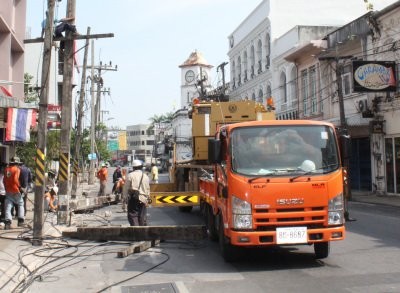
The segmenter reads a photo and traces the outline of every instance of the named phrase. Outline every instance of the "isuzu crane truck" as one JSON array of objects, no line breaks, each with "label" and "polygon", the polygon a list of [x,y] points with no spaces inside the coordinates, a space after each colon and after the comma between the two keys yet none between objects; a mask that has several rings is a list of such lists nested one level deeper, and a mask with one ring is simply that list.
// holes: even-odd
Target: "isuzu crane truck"
[{"label": "isuzu crane truck", "polygon": [[152,185],[153,203],[157,206],[158,198],[186,196],[197,200],[186,202],[173,201],[183,210],[190,211],[193,205],[199,205],[205,217],[209,237],[213,240],[218,240],[224,260],[229,261],[236,259],[240,248],[285,245],[314,245],[316,258],[326,258],[329,254],[331,241],[343,240],[345,236],[344,201],[344,170],[342,162],[349,152],[349,138],[337,134],[334,126],[326,122],[307,120],[275,120],[274,112],[250,100],[240,102],[206,102],[195,104],[191,112],[192,122],[192,133],[193,161],[182,164],[175,162],[172,183]]}]

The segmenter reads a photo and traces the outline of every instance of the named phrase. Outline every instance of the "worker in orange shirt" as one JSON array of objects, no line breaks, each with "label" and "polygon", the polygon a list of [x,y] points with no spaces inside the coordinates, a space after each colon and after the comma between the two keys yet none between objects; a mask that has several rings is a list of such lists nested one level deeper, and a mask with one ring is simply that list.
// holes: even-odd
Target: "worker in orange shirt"
[{"label": "worker in orange shirt", "polygon": [[97,177],[100,181],[100,189],[98,195],[99,196],[105,196],[105,192],[108,175],[107,164],[103,163],[100,170],[97,173]]},{"label": "worker in orange shirt", "polygon": [[11,210],[15,204],[18,206],[18,226],[23,226],[25,214],[24,209],[24,203],[23,196],[21,193],[21,188],[19,179],[20,175],[20,170],[19,166],[20,160],[18,156],[11,158],[9,166],[5,168],[4,173],[4,178],[3,180],[6,193],[5,206],[6,206],[5,215],[5,231],[11,228],[12,219]]}]

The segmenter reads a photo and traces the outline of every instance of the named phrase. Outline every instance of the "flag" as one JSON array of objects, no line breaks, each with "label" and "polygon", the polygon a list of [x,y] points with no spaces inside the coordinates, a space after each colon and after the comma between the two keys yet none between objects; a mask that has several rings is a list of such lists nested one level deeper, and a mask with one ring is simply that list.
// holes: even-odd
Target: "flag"
[{"label": "flag", "polygon": [[8,141],[19,141],[26,142],[30,141],[30,128],[36,126],[36,118],[37,114],[36,110],[32,109],[12,108],[8,108],[7,117],[6,137],[5,140]]}]

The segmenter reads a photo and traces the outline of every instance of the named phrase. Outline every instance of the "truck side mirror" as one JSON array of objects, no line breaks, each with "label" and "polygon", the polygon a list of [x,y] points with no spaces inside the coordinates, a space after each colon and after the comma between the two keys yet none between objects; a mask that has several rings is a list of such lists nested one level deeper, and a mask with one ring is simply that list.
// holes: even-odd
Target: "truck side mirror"
[{"label": "truck side mirror", "polygon": [[220,163],[221,161],[221,156],[220,152],[221,148],[221,141],[213,138],[208,140],[208,162],[211,164],[216,163]]},{"label": "truck side mirror", "polygon": [[351,140],[349,135],[340,135],[339,139],[340,141],[340,152],[342,161],[350,158],[351,156]]}]

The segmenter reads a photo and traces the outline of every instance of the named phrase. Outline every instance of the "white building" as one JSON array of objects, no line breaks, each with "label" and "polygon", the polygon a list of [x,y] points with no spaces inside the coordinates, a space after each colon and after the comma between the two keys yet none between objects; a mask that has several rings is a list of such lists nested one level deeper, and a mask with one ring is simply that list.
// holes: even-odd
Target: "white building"
[{"label": "white building", "polygon": [[[277,39],[296,26],[334,26],[341,25],[364,13],[365,9],[364,3],[344,0],[332,1],[308,0],[264,0],[242,22],[228,37],[229,43],[230,82],[231,90],[230,98],[233,100],[250,99],[265,103],[265,98],[275,95],[279,88],[282,76],[278,70],[283,64],[273,64],[272,61],[279,63],[280,55],[285,51],[299,44],[289,42],[294,40],[289,38],[276,44]],[[313,14],[310,18],[311,11],[319,11]],[[297,34],[293,30],[291,34]],[[305,37],[300,35],[301,39]]]},{"label": "white building", "polygon": [[[380,11],[367,13],[363,4],[357,3],[357,9],[351,6],[356,4],[350,1],[284,1],[265,0],[251,13],[229,37],[231,47],[228,53],[230,58],[232,97],[236,99],[250,98],[256,100],[272,96],[274,100],[278,119],[312,119],[329,121],[338,126],[345,126],[352,139],[352,157],[350,161],[350,181],[352,190],[365,190],[383,194],[400,194],[399,158],[400,148],[399,94],[398,51],[400,41],[397,32],[400,26],[400,0]],[[354,61],[373,62],[395,62],[392,78],[396,73],[397,83],[395,89],[355,90]],[[343,97],[344,112],[340,110],[340,100],[339,96]],[[310,10],[317,12],[312,18],[308,15]],[[292,9],[286,9],[289,2],[293,5]],[[341,17],[334,21],[333,17]],[[320,26],[328,24],[333,26]]]},{"label": "white building", "polygon": [[188,116],[188,112],[194,98],[201,98],[211,89],[210,80],[212,80],[211,73],[213,66],[208,63],[200,52],[194,50],[183,64],[179,65],[181,69],[181,108],[174,113],[174,118],[172,121],[172,138],[176,144],[176,159],[179,161],[186,161],[192,159],[192,121]]}]

